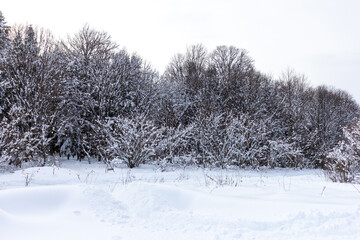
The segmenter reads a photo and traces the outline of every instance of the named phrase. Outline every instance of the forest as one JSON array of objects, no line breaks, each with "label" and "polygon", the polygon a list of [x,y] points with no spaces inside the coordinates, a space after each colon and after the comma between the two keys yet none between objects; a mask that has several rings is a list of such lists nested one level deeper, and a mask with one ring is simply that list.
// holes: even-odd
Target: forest
[{"label": "forest", "polygon": [[108,33],[96,30],[85,24],[77,33],[63,40],[56,40],[50,32],[30,25],[8,26],[4,17],[0,12],[0,160],[2,164],[20,166],[25,162],[33,162],[41,166],[52,164],[59,155],[89,161],[95,159],[110,164],[115,159],[122,160],[130,169],[145,163],[157,164],[161,167],[172,166],[190,166],[227,168],[231,167],[250,168],[319,168],[328,170],[333,181],[354,182],[360,173],[360,107],[346,91],[324,86],[311,87],[305,76],[288,69],[279,77],[275,78],[257,70],[252,59],[246,50],[232,46],[219,46],[209,52],[202,44],[190,46],[183,52],[175,55],[161,74],[137,54],[119,48]]}]

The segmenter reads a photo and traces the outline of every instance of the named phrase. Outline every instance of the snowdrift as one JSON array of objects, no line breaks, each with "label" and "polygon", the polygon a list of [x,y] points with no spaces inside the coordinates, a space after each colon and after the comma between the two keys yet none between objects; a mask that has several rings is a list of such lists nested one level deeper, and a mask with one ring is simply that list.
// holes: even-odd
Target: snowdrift
[{"label": "snowdrift", "polygon": [[[19,239],[108,239],[112,240],[127,239],[327,239],[360,239],[360,194],[357,190],[358,185],[333,183],[327,180],[321,171],[309,170],[300,171],[283,169],[262,171],[228,170],[207,170],[195,169],[160,172],[150,166],[132,170],[116,168],[114,172],[105,172],[103,164],[97,163],[91,165],[71,161],[63,163],[62,167],[56,168],[47,167],[26,169],[0,175],[0,239],[12,240]],[[24,187],[26,174],[35,173],[28,187]]]}]

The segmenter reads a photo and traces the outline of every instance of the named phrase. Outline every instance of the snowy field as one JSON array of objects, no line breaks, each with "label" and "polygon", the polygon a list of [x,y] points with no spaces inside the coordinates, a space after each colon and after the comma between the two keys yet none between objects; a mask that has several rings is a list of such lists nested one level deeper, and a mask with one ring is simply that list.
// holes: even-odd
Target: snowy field
[{"label": "snowy field", "polygon": [[[295,170],[283,169],[258,171],[242,170],[207,170],[191,168],[162,172],[151,166],[143,166],[137,169],[117,168],[113,171],[105,172],[105,166],[100,163],[87,164],[74,161],[63,161],[60,168],[47,167],[22,169],[13,173],[0,173],[0,240],[17,240],[30,239],[45,240],[84,239],[88,240],[167,239],[295,239],[349,239],[353,240],[360,239],[360,185],[333,183],[326,179],[323,172],[318,170]],[[28,187],[24,187],[28,176]]]}]

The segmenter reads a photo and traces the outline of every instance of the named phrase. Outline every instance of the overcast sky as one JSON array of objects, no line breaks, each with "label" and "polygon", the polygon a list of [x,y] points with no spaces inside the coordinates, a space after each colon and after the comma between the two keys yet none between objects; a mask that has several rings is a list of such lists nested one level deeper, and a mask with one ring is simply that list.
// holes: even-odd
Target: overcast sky
[{"label": "overcast sky", "polygon": [[250,55],[255,61],[255,65],[260,71],[270,74],[275,78],[288,68],[307,76],[309,83],[314,86],[323,84],[346,90],[360,103],[360,0],[213,0],[133,0],[129,1],[101,0],[64,0],[60,1],[38,0],[2,0],[0,7],[9,25],[21,23],[28,23],[51,30],[56,37],[62,38],[69,34],[75,34],[86,22],[95,29],[107,31],[121,47],[125,47],[131,52],[136,51],[162,73],[173,55],[184,52],[187,46],[194,44],[201,43],[211,51],[218,45],[231,45],[248,50]]}]

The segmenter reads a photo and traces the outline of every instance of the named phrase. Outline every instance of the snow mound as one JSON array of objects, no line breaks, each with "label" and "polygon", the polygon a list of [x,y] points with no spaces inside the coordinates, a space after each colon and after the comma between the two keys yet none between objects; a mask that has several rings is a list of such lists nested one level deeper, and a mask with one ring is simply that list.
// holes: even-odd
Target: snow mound
[{"label": "snow mound", "polygon": [[20,189],[14,189],[4,190],[0,192],[0,209],[4,212],[16,216],[41,215],[49,215],[50,213],[54,213],[58,211],[65,205],[71,197],[74,197],[74,186],[61,186],[56,188],[48,186],[44,187],[40,187]]},{"label": "snow mound", "polygon": [[67,186],[57,185],[53,186],[34,187],[7,189],[0,191],[0,239],[9,240],[32,239],[51,239],[55,240],[70,239],[100,239],[104,234],[92,227],[97,224],[96,220],[87,208],[87,202],[82,196],[82,190],[77,186]]},{"label": "snow mound", "polygon": [[0,226],[4,226],[9,225],[13,222],[12,219],[11,215],[4,211],[5,210],[0,209]]},{"label": "snow mound", "polygon": [[143,217],[147,217],[155,213],[161,212],[165,212],[171,210],[186,210],[190,208],[196,197],[196,195],[190,192],[175,186],[171,186],[164,184],[138,183],[135,182],[125,186],[124,188],[119,191],[115,193],[115,197],[127,205],[138,215]]}]

